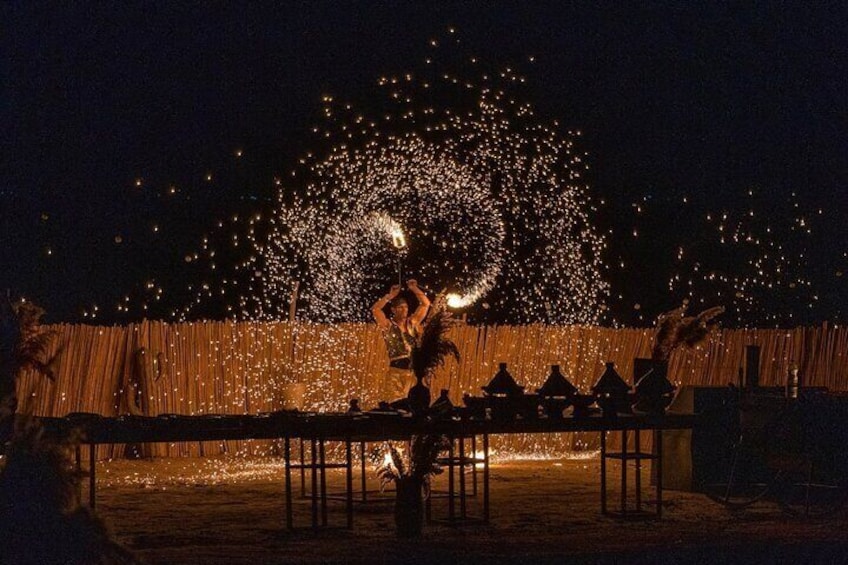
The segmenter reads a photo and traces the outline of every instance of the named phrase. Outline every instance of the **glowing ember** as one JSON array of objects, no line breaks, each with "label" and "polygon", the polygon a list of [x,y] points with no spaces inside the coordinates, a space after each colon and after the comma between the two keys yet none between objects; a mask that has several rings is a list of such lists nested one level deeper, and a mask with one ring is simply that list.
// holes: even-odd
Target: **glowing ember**
[{"label": "glowing ember", "polygon": [[451,293],[446,296],[447,305],[451,308],[457,309],[465,307],[474,302],[474,299],[469,297],[463,297],[457,294]]}]

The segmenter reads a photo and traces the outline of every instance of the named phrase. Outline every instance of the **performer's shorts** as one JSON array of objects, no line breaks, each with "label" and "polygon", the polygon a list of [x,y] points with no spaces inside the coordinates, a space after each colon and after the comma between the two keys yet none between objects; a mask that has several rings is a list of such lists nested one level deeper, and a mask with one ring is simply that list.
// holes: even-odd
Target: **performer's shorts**
[{"label": "performer's shorts", "polygon": [[386,400],[390,402],[399,399],[406,398],[409,390],[417,382],[411,370],[407,370],[390,367],[385,374],[381,397],[382,400]]}]

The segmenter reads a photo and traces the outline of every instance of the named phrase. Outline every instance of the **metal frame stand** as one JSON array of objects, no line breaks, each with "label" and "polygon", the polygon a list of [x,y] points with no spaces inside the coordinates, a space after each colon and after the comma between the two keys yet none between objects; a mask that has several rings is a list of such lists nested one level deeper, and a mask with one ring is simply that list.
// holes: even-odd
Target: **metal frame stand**
[{"label": "metal frame stand", "polygon": [[[620,452],[607,452],[607,430],[600,431],[601,451],[601,512],[605,515],[611,515],[626,519],[651,518],[662,518],[662,430],[655,430],[653,452],[645,452],[641,450],[640,439],[641,430],[634,430],[634,447],[633,451],[628,451],[628,430],[620,430]],[[620,506],[618,511],[612,511],[608,508],[607,497],[607,463],[609,459],[620,461],[621,467]],[[656,494],[655,500],[642,500],[642,462],[647,460],[654,461],[658,471],[655,484]],[[634,469],[634,481],[633,507],[628,505],[628,466],[632,462]],[[643,504],[656,506],[653,512],[644,509]]]},{"label": "metal frame stand", "polygon": [[[328,527],[328,500],[339,498],[329,496],[327,492],[326,470],[336,468],[345,469],[345,490],[344,497],[346,516],[346,528],[353,528],[353,509],[352,442],[348,437],[345,441],[345,458],[343,462],[327,461],[326,452],[326,438],[320,437],[300,438],[300,462],[292,462],[291,453],[291,437],[286,436],[284,440],[286,515],[286,527],[294,530],[292,486],[292,470],[299,470],[301,477],[301,496],[310,500],[312,528]],[[306,460],[304,444],[308,440],[310,444],[310,459]],[[311,485],[310,491],[306,493],[306,479],[307,471],[310,477]]]}]

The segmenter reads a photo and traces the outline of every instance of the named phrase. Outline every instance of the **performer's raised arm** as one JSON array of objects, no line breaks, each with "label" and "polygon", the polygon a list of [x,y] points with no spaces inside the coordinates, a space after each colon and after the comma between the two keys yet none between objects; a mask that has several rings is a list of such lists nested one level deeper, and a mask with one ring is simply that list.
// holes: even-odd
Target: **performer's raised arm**
[{"label": "performer's raised arm", "polygon": [[407,287],[416,297],[418,304],[415,311],[410,318],[416,326],[421,323],[427,315],[431,303],[425,293],[419,288],[416,279],[411,279],[407,281]]},{"label": "performer's raised arm", "polygon": [[388,293],[384,296],[378,299],[374,304],[371,309],[372,314],[378,326],[384,329],[388,328],[391,324],[384,312],[384,307],[400,293],[400,285],[392,285]]}]

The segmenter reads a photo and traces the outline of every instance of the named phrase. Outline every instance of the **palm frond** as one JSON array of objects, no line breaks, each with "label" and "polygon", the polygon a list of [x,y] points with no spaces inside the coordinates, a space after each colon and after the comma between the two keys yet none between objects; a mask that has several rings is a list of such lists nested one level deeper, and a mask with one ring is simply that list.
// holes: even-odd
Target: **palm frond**
[{"label": "palm frond", "polygon": [[413,348],[411,354],[411,362],[413,373],[418,377],[423,378],[432,374],[438,367],[443,366],[448,356],[452,356],[459,361],[460,353],[454,342],[446,337],[450,329],[454,324],[450,313],[445,310],[437,310],[426,324],[422,333]]},{"label": "palm frond", "polygon": [[713,319],[725,311],[723,307],[713,307],[702,312],[697,316],[684,319],[680,332],[680,342],[687,347],[693,348],[705,341],[710,332],[718,326],[717,322],[712,322]]},{"label": "palm frond", "polygon": [[442,473],[443,469],[438,462],[439,455],[449,447],[448,439],[442,435],[425,434],[413,436],[410,442],[410,447],[405,453],[401,453],[399,449],[391,443],[387,444],[390,462],[385,462],[378,469],[377,474],[381,481],[381,489],[389,483],[405,478],[412,478],[423,481],[426,485],[432,476]]},{"label": "palm frond", "polygon": [[10,356],[12,374],[4,377],[14,379],[18,377],[18,372],[22,370],[31,369],[53,380],[55,376],[53,370],[53,364],[61,351],[61,346],[51,356],[50,349],[57,332],[46,328],[41,323],[41,319],[44,314],[44,310],[38,306],[29,302],[19,302],[12,304],[7,303],[0,312],[0,356],[5,355]]},{"label": "palm frond", "polygon": [[44,310],[34,304],[23,301],[12,304],[7,297],[0,300],[0,420],[6,420],[15,414],[17,407],[16,382],[22,371],[30,369],[55,381],[54,364],[61,350],[61,347],[51,355],[50,350],[52,342],[55,337],[55,332],[44,327],[40,322]]},{"label": "palm frond", "polygon": [[392,462],[396,469],[399,476],[405,476],[405,467],[403,457],[399,451],[396,446],[390,444],[390,450]]},{"label": "palm frond", "polygon": [[448,441],[446,437],[441,435],[431,435],[414,436],[412,440],[412,449],[410,469],[410,475],[423,479],[442,473],[442,467],[438,463],[438,456],[449,447]]},{"label": "palm frond", "polygon": [[725,311],[723,307],[719,306],[710,308],[701,312],[698,316],[690,317],[685,316],[687,303],[659,316],[657,322],[658,327],[652,351],[652,358],[658,360],[666,360],[673,350],[681,346],[693,348],[702,343],[713,329],[717,327],[718,323],[711,321]]}]

